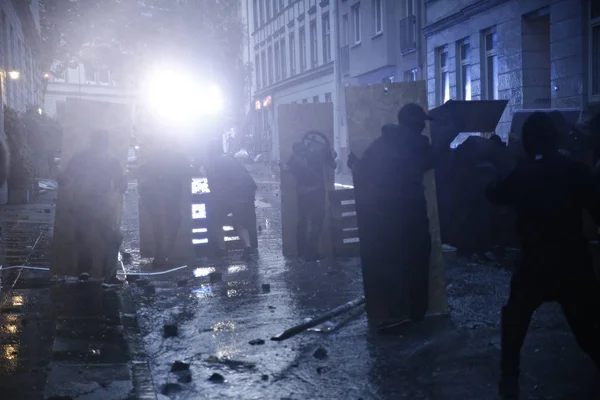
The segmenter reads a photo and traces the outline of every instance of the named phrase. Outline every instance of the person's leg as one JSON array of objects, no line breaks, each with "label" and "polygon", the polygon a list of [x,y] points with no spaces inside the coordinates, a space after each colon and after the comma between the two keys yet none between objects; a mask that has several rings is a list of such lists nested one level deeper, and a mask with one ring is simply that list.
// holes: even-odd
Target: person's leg
[{"label": "person's leg", "polygon": [[566,319],[581,349],[588,354],[600,371],[600,343],[598,340],[600,332],[600,285],[593,277],[592,279],[573,284],[566,287],[559,301]]},{"label": "person's leg", "polygon": [[543,288],[538,287],[539,283],[530,278],[523,278],[517,273],[512,279],[509,298],[501,313],[501,377],[499,387],[500,394],[507,399],[518,399],[519,393],[518,379],[520,372],[520,353],[533,313],[542,303],[544,299]]},{"label": "person's leg", "polygon": [[308,233],[307,246],[307,250],[309,259],[319,259],[319,247],[320,239],[324,223],[324,219],[326,214],[325,206],[326,202],[326,195],[324,191],[315,191],[310,194],[309,208],[308,213],[308,222],[310,226]]},{"label": "person's leg", "polygon": [[303,194],[299,194],[297,197],[297,229],[296,233],[297,237],[297,253],[299,257],[305,257],[307,248],[308,222],[309,204],[307,204],[307,196]]},{"label": "person's leg", "polygon": [[174,203],[171,208],[168,208],[165,223],[166,238],[165,242],[165,258],[171,257],[173,252],[181,224],[182,219],[180,207],[180,203]]},{"label": "person's leg", "polygon": [[164,221],[165,217],[163,208],[158,200],[151,200],[147,201],[147,211],[151,217],[152,231],[154,242],[154,265],[161,266],[165,263],[164,246],[164,234],[165,236],[164,228],[165,226]]},{"label": "person's leg", "polygon": [[409,283],[410,287],[410,317],[412,321],[420,321],[424,319],[428,309],[429,303],[429,264],[431,248],[430,237],[427,230],[421,234],[413,241],[409,241],[411,247],[406,249],[410,254],[410,262],[408,267],[410,271]]}]

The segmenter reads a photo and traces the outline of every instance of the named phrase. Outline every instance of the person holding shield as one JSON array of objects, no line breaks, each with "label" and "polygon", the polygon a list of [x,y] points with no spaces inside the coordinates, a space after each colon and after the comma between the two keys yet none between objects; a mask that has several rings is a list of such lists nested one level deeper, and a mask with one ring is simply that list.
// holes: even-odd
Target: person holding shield
[{"label": "person holding shield", "polygon": [[319,136],[324,136],[319,132],[310,132],[306,133],[304,141],[293,144],[293,153],[291,157],[282,169],[291,172],[295,179],[296,185],[298,215],[297,230],[297,243],[298,255],[307,261],[315,261],[320,259],[318,247],[326,213],[326,205],[327,193],[325,175],[325,170],[334,170],[336,166],[336,153],[329,148],[328,143],[322,144],[313,139]]}]

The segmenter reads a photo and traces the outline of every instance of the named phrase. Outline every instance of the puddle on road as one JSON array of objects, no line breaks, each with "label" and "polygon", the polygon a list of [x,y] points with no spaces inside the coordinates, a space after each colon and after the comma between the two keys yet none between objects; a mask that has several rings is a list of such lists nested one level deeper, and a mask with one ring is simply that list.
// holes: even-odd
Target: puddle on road
[{"label": "puddle on road", "polygon": [[192,290],[192,294],[196,297],[201,299],[215,296],[210,285],[208,284],[204,284],[200,287]]},{"label": "puddle on road", "polygon": [[248,270],[246,265],[232,265],[228,267],[228,273],[236,273]]}]

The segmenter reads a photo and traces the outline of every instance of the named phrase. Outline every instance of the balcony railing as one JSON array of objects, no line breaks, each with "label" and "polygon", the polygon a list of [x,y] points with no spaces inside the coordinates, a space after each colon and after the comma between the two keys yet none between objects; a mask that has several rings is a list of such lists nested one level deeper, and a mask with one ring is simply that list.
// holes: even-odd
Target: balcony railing
[{"label": "balcony railing", "polygon": [[405,54],[410,52],[416,50],[416,18],[414,15],[400,20],[400,29],[399,33],[400,37],[400,48],[401,54]]},{"label": "balcony railing", "polygon": [[349,46],[347,45],[340,48],[340,64],[341,74],[345,74],[349,72]]}]

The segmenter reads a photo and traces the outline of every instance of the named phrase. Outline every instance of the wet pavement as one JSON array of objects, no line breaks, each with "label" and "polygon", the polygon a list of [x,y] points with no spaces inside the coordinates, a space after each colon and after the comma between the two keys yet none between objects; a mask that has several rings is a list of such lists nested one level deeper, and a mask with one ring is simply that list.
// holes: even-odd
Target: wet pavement
[{"label": "wet pavement", "polygon": [[[269,339],[292,326],[363,295],[359,261],[355,259],[304,263],[282,257],[278,185],[276,178],[268,172],[252,169],[259,186],[257,216],[260,228],[258,257],[251,262],[242,262],[237,252],[222,260],[206,258],[173,273],[143,278],[131,285],[140,328],[155,387],[163,399],[495,399],[499,357],[499,311],[508,291],[509,271],[490,264],[473,264],[447,257],[445,262],[451,316],[428,319],[419,325],[406,325],[383,334],[370,331],[363,311],[358,309],[320,326],[321,332],[309,331],[282,342],[274,342]],[[578,348],[556,305],[545,305],[535,315],[523,352],[522,391],[525,399],[600,399],[600,381],[592,363]],[[133,261],[128,270],[147,270],[138,256],[137,197],[132,183],[126,198],[124,217],[125,250],[131,253]]]}]

